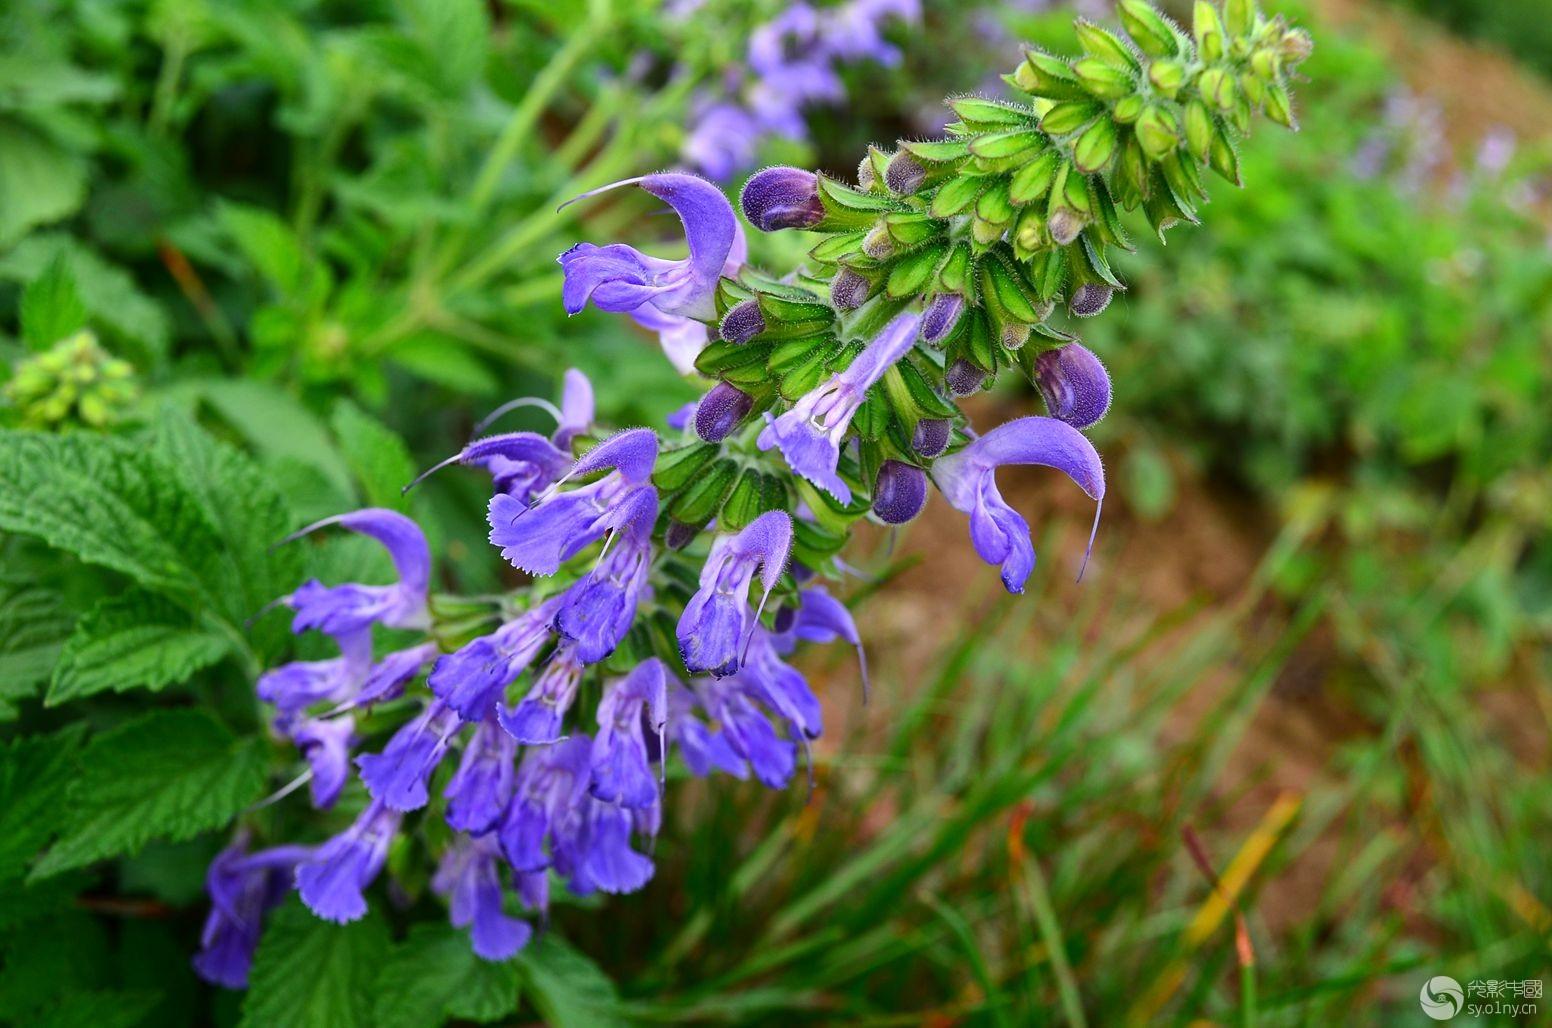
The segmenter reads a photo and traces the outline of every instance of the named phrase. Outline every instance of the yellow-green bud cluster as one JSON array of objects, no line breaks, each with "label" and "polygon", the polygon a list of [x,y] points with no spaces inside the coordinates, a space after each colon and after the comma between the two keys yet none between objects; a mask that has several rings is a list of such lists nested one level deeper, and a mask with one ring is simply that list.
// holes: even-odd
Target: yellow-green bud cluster
[{"label": "yellow-green bud cluster", "polygon": [[19,412],[21,423],[28,428],[54,428],[73,423],[100,428],[118,420],[139,395],[132,365],[105,352],[91,330],[82,330],[53,345],[50,349],[20,362],[4,388],[6,399]]}]

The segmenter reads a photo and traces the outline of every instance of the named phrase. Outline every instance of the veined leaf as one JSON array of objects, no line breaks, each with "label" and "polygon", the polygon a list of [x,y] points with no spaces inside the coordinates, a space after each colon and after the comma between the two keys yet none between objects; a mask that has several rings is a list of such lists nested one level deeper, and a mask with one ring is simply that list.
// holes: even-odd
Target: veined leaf
[{"label": "veined leaf", "polygon": [[616,1011],[618,999],[614,984],[594,962],[571,947],[552,932],[532,941],[517,957],[529,1000],[547,1023],[558,1028],[598,1028],[623,1023]]},{"label": "veined leaf", "polygon": [[108,690],[122,692],[137,688],[157,690],[183,681],[196,671],[217,662],[230,651],[231,641],[168,600],[137,590],[106,598],[76,624],[75,630],[63,647],[45,702],[49,707]]},{"label": "veined leaf", "polygon": [[44,587],[21,581],[0,580],[0,720],[8,720],[17,714],[13,702],[32,697],[40,683],[47,681],[66,638],[70,635],[75,620],[59,594]]},{"label": "veined leaf", "polygon": [[22,336],[31,349],[44,350],[82,328],[86,322],[86,313],[75,284],[74,276],[63,256],[59,254],[38,278],[29,283],[22,296],[20,310]]},{"label": "veined leaf", "polygon": [[240,1024],[246,1028],[348,1028],[373,1024],[373,988],[390,946],[386,927],[374,913],[353,924],[338,925],[318,919],[294,897],[272,915],[256,952]]},{"label": "veined leaf", "polygon": [[57,827],[64,808],[62,801],[70,779],[71,759],[84,734],[80,724],[53,734],[20,738],[0,747],[0,882],[19,877],[27,863],[46,842]]},{"label": "veined leaf", "polygon": [[349,400],[341,400],[333,410],[331,424],[343,455],[360,485],[364,499],[369,505],[401,510],[406,506],[402,489],[415,475],[414,461],[404,441],[384,424],[366,413]]},{"label": "veined leaf", "polygon": [[435,1028],[453,1018],[483,1022],[505,1019],[517,1009],[521,978],[515,962],[494,963],[480,959],[472,951],[468,935],[443,924],[417,924],[382,964],[375,985],[374,1023],[381,1028]]},{"label": "veined leaf", "polygon": [[0,246],[14,242],[31,227],[58,220],[75,212],[84,200],[86,193],[86,165],[79,157],[62,149],[48,138],[15,121],[0,118]]},{"label": "veined leaf", "polygon": [[207,713],[193,709],[160,710],[97,735],[81,753],[65,799],[64,825],[59,841],[34,865],[32,879],[43,878],[109,857],[132,853],[155,837],[178,841],[221,827],[259,795],[263,788],[263,758],[258,737],[239,739]]}]

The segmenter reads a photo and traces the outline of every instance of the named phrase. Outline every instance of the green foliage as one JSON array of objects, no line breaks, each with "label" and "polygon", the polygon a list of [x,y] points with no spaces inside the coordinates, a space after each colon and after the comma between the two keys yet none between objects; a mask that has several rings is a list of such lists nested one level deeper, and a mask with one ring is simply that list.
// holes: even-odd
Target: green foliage
[{"label": "green foliage", "polygon": [[317,919],[295,897],[274,913],[265,932],[250,974],[250,987],[244,1000],[242,1024],[251,1028],[349,1028],[376,1024],[373,1013],[374,982],[391,950],[387,930],[381,918],[373,914],[351,925],[336,925]]},{"label": "green foliage", "polygon": [[44,878],[112,856],[134,853],[150,839],[180,840],[224,826],[246,805],[257,799],[263,784],[262,740],[236,736],[204,711],[168,710],[148,714],[98,735],[79,753],[64,801],[67,810],[60,824],[60,837],[33,869],[34,878]]},{"label": "green foliage", "polygon": [[474,955],[466,935],[446,925],[422,924],[414,926],[402,943],[395,946],[377,973],[373,1023],[384,1028],[433,1028],[453,1018],[484,1023],[506,1019],[516,1010],[522,980],[516,964],[487,962]]},{"label": "green foliage", "polygon": [[159,689],[185,681],[191,674],[220,660],[230,652],[231,639],[196,622],[185,609],[154,595],[132,590],[103,600],[76,624],[56,663],[45,703],[52,706],[68,702],[105,690],[124,691],[136,688]]}]

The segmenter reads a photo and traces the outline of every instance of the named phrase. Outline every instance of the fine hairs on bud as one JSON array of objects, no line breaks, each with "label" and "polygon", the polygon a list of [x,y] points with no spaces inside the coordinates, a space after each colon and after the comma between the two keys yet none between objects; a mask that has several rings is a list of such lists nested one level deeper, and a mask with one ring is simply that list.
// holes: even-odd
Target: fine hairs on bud
[{"label": "fine hairs on bud", "polygon": [[980,391],[984,387],[987,377],[986,373],[965,359],[958,359],[945,372],[945,381],[952,393],[957,397],[968,396]]},{"label": "fine hairs on bud", "polygon": [[1082,318],[1093,317],[1103,312],[1109,305],[1113,296],[1113,289],[1110,285],[1091,283],[1084,283],[1074,291],[1069,302],[1069,313],[1073,316]]},{"label": "fine hairs on bud", "polygon": [[765,331],[767,327],[758,300],[750,299],[739,303],[730,309],[722,320],[719,331],[722,339],[740,345],[744,344]]},{"label": "fine hairs on bud", "polygon": [[875,260],[884,260],[892,256],[895,250],[895,243],[884,226],[880,225],[869,231],[862,244],[862,252]]},{"label": "fine hairs on bud", "polygon": [[927,475],[922,469],[890,458],[882,463],[875,484],[872,511],[885,524],[897,525],[909,522],[920,514],[927,501]]},{"label": "fine hairs on bud", "polygon": [[920,333],[922,340],[929,344],[939,344],[952,333],[964,309],[964,297],[957,293],[943,293],[933,297],[928,303],[922,317]]},{"label": "fine hairs on bud", "polygon": [[916,454],[925,458],[932,458],[941,455],[947,448],[950,439],[952,425],[948,419],[923,419],[918,422],[913,434],[912,448]]},{"label": "fine hairs on bud", "polygon": [[856,309],[865,302],[872,288],[871,282],[864,276],[852,269],[843,267],[831,282],[831,304],[838,311],[844,312]]},{"label": "fine hairs on bud", "polygon": [[927,177],[926,169],[909,153],[903,150],[893,155],[887,165],[885,171],[885,185],[892,192],[898,195],[905,196],[915,193],[924,183]]},{"label": "fine hairs on bud", "polygon": [[862,159],[858,166],[857,177],[858,187],[864,191],[871,191],[876,181],[876,173],[873,163],[871,154]]},{"label": "fine hairs on bud", "polygon": [[748,221],[762,231],[770,232],[782,229],[808,229],[818,224],[825,218],[825,211],[819,197],[817,176],[811,172],[790,166],[778,166],[762,170],[746,181],[740,196],[741,206]]},{"label": "fine hairs on bud", "polygon": [[999,338],[1001,345],[1005,348],[1013,350],[1019,349],[1027,343],[1031,334],[1031,327],[1021,322],[1010,322],[1002,327]]},{"label": "fine hairs on bud", "polygon": [[720,442],[731,434],[749,413],[753,405],[754,398],[723,380],[705,394],[695,410],[694,427],[697,434],[703,441],[710,443]]},{"label": "fine hairs on bud", "polygon": [[1054,242],[1062,246],[1069,245],[1077,239],[1083,228],[1083,219],[1075,212],[1063,207],[1051,214],[1047,222],[1047,227]]}]

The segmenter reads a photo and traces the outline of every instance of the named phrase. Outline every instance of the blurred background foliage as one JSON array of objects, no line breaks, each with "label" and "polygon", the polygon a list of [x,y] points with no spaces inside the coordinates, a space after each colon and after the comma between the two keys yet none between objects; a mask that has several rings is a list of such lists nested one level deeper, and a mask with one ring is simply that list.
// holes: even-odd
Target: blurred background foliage
[{"label": "blurred background foliage", "polygon": [[[728,784],[675,783],[654,886],[600,910],[560,908],[552,933],[509,983],[524,1016],[584,1025],[608,1020],[929,1023],[1373,1022],[1411,1017],[1424,979],[1548,978],[1552,869],[1546,864],[1552,612],[1552,89],[1529,68],[1552,71],[1552,38],[1537,0],[1311,0],[1269,6],[1309,24],[1317,41],[1295,135],[1264,131],[1240,155],[1247,191],[1218,190],[1201,226],[1146,242],[1119,269],[1131,288],[1085,336],[1111,367],[1118,402],[1097,435],[1115,481],[1095,570],[1082,588],[1064,582],[1073,520],[1030,474],[1014,490],[1045,533],[1046,570],[1021,601],[997,597],[938,505],[902,539],[870,538],[862,619],[880,685],[869,708],[855,703],[852,664],[819,665],[831,719],[813,799]],[[562,315],[554,256],[577,239],[656,234],[638,199],[555,210],[579,191],[676,161],[690,105],[737,66],[750,33],[780,5],[288,0],[14,0],[0,14],[0,353],[8,424],[140,440],[158,408],[179,409],[246,455],[250,483],[290,526],[361,503],[401,504],[396,485],[454,448],[480,414],[508,396],[549,392],[563,367],[582,366],[614,423],[653,423],[692,395],[648,339],[608,317]],[[245,1000],[198,985],[188,967],[202,913],[202,870],[224,835],[207,831],[24,886],[27,864],[56,829],[46,803],[19,805],[26,780],[83,773],[21,737],[119,725],[151,706],[205,706],[235,733],[263,737],[251,699],[252,670],[291,643],[264,630],[155,693],[63,677],[55,665],[75,623],[123,581],[17,534],[1,543],[0,715],[7,744],[0,782],[0,1021],[131,1025],[236,1021]],[[938,3],[894,35],[904,63],[846,68],[849,102],[810,112],[810,142],[772,141],[761,156],[849,174],[865,143],[932,132],[944,93],[995,89],[1021,38],[1071,50],[1070,5]],[[439,912],[407,880],[369,967],[349,975],[342,1008],[362,1022],[414,1024],[483,1016],[449,999],[470,969],[424,959]],[[483,552],[480,484],[451,478],[412,499],[456,588],[499,584]],[[336,541],[306,555],[325,578],[358,574],[371,549]],[[801,244],[755,238],[755,262],[784,267]],[[1032,391],[985,397],[985,416],[1036,407]],[[269,753],[271,787],[292,773],[279,746]],[[260,555],[273,539],[230,539]]]}]

